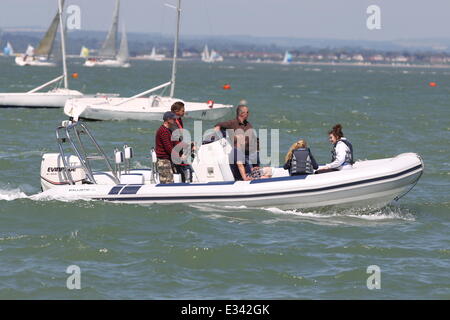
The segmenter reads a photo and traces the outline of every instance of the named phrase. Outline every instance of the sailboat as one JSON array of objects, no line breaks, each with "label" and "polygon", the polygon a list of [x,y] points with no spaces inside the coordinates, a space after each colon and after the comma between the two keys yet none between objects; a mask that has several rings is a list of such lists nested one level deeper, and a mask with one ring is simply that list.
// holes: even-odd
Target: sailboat
[{"label": "sailboat", "polygon": [[129,67],[130,65],[128,61],[129,57],[128,44],[125,28],[125,25],[123,28],[121,39],[120,47],[118,53],[116,50],[117,35],[118,31],[119,17],[120,0],[117,0],[113,16],[113,21],[111,27],[109,31],[106,39],[101,48],[99,52],[99,58],[90,58],[86,60],[84,66],[91,67],[97,66],[112,67]]},{"label": "sailboat", "polygon": [[[223,117],[231,111],[234,106],[215,103],[212,99],[208,99],[207,102],[187,102],[180,99],[174,98],[174,94],[176,79],[176,67],[178,47],[181,6],[181,0],[178,0],[177,11],[177,25],[172,63],[172,76],[170,81],[138,94],[129,98],[112,97],[71,99],[67,101],[64,110],[65,114],[71,117],[75,120],[82,118],[96,120],[154,120],[161,121],[164,113],[170,110],[172,104],[177,101],[182,101],[185,105],[185,117],[188,118],[206,120],[216,120]],[[170,96],[152,95],[145,97],[150,94],[167,87],[170,86]]]},{"label": "sailboat", "polygon": [[208,47],[209,46],[205,45],[204,49],[201,55],[201,58],[203,62],[211,63],[216,62],[221,62],[223,61],[223,57],[216,52],[215,50],[211,50],[211,52],[209,52]]},{"label": "sailboat", "polygon": [[82,48],[80,52],[80,57],[84,58],[88,58],[90,53],[90,51],[87,47],[83,46],[82,47]]},{"label": "sailboat", "polygon": [[158,54],[156,53],[156,49],[157,48],[153,47],[150,55],[148,58],[149,60],[156,61],[162,61],[165,57],[166,56],[162,54]]},{"label": "sailboat", "polygon": [[13,56],[14,54],[14,50],[10,42],[8,41],[3,51],[4,56]]},{"label": "sailboat", "polygon": [[[48,108],[63,107],[68,99],[75,98],[79,98],[83,96],[81,92],[74,90],[69,90],[68,85],[67,70],[65,48],[65,35],[62,20],[62,9],[63,7],[62,0],[58,0],[58,15],[60,23],[61,49],[62,56],[63,74],[54,79],[27,92],[19,93],[0,93],[0,107],[29,107],[34,108],[41,107]],[[37,92],[53,84],[62,81],[64,82],[64,88],[56,88],[46,92]]]},{"label": "sailboat", "polygon": [[292,60],[292,55],[287,51],[286,51],[283,59],[282,64],[289,64]]},{"label": "sailboat", "polygon": [[[59,24],[60,24],[59,13],[56,13],[55,17],[54,17],[50,26],[45,34],[43,38],[40,42],[38,47],[35,49],[29,44],[26,51],[23,55],[15,57],[15,63],[20,66],[56,66],[56,62],[49,60],[54,52],[54,44]],[[64,0],[63,2],[63,8],[64,6]]]}]

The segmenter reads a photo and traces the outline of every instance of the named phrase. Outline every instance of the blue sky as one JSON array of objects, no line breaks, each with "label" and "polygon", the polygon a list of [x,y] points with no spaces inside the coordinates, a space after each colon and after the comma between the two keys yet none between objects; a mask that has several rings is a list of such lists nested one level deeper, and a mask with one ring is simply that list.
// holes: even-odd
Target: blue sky
[{"label": "blue sky", "polygon": [[[191,35],[239,35],[339,39],[374,40],[450,38],[450,0],[307,0],[182,0],[182,34]],[[165,6],[164,3],[176,4],[176,0],[121,0],[121,22],[125,21],[128,32],[151,32],[171,34],[174,28],[175,11]],[[57,0],[0,0],[0,28],[24,26],[38,26],[46,28],[55,12]],[[110,23],[115,0],[66,0],[66,5],[75,4],[81,7],[81,27],[85,30],[108,30]],[[367,7],[374,4],[381,8],[381,30],[368,30],[366,26]]]}]

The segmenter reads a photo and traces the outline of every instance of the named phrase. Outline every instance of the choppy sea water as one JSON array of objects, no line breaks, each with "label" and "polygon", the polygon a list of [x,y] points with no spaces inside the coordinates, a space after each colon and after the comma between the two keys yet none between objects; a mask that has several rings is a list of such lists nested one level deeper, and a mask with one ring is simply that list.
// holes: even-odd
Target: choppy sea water
[{"label": "choppy sea water", "polygon": [[[250,106],[250,120],[255,128],[280,129],[280,162],[291,143],[302,137],[308,141],[317,160],[322,163],[329,161],[330,149],[326,133],[337,121],[343,125],[345,134],[354,143],[356,159],[369,159],[389,157],[405,152],[417,152],[424,158],[425,172],[416,187],[400,200],[379,211],[288,210],[210,205],[157,205],[147,206],[105,203],[96,201],[63,201],[41,197],[39,178],[40,160],[43,153],[57,151],[54,130],[64,117],[62,110],[0,109],[0,298],[7,299],[450,299],[450,243],[449,238],[450,216],[450,101],[450,70],[388,67],[292,66],[230,62],[210,65],[197,62],[179,62],[176,96],[192,101],[214,101],[234,104],[245,98]],[[130,69],[83,68],[80,60],[69,60],[70,71],[79,73],[79,78],[71,81],[71,87],[87,93],[114,92],[129,96],[167,81],[170,76],[170,62],[133,61]],[[158,123],[127,121],[123,122],[90,122],[89,127],[108,154],[125,143],[135,148],[135,167],[149,166],[148,151],[153,142]],[[21,68],[14,66],[13,61],[3,57],[0,61],[0,92],[26,91],[57,76],[58,68]],[[76,264],[81,270],[81,290],[68,290],[66,268]],[[381,271],[381,289],[367,289],[367,267],[377,265]],[[203,122],[203,128],[213,127],[214,122]],[[192,120],[185,120],[187,129],[193,126]],[[231,84],[231,90],[223,90],[222,85]],[[437,82],[437,87],[428,87],[430,81]]]}]

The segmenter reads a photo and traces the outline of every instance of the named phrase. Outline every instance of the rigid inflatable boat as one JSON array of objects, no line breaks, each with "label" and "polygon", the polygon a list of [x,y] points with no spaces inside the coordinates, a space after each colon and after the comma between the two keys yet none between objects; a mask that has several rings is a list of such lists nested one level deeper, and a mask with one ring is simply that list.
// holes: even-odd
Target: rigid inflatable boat
[{"label": "rigid inflatable boat", "polygon": [[[90,199],[124,203],[150,204],[157,203],[213,203],[240,206],[291,208],[314,208],[327,206],[379,208],[404,195],[416,184],[423,171],[423,162],[419,155],[412,153],[404,153],[391,158],[357,161],[352,169],[320,174],[289,176],[288,171],[281,168],[271,168],[273,177],[249,181],[234,181],[228,160],[228,155],[232,148],[227,139],[223,138],[216,141],[202,144],[196,153],[192,163],[194,171],[192,182],[188,183],[179,182],[161,185],[155,168],[156,156],[151,157],[149,169],[131,169],[132,149],[125,145],[123,151],[115,150],[114,161],[108,158],[87,127],[85,123],[67,121],[56,129],[56,135],[59,148],[59,153],[47,153],[43,155],[41,167],[41,183],[44,194],[52,198]],[[104,165],[104,170],[94,169],[98,159]]]}]

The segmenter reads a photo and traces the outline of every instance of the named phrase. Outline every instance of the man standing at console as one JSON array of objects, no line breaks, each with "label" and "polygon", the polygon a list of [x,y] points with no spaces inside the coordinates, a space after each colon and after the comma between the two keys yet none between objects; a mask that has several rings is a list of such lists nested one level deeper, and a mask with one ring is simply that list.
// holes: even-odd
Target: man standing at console
[{"label": "man standing at console", "polygon": [[251,123],[248,121],[249,113],[249,109],[244,100],[241,103],[237,106],[236,111],[236,118],[232,120],[217,123],[214,128],[216,131],[220,131],[225,137],[225,132],[229,130],[233,130],[229,136],[231,143],[234,141],[234,135],[239,134],[245,134],[245,145],[244,147],[246,160],[249,160],[249,155],[257,151],[256,144],[256,134]]},{"label": "man standing at console", "polygon": [[248,107],[245,103],[241,103],[241,104],[237,106],[236,113],[236,118],[232,120],[217,123],[214,128],[214,129],[218,131],[221,130],[234,129],[232,130],[242,129],[244,132],[248,130],[253,128],[252,124],[247,120],[249,116],[249,109]]},{"label": "man standing at console", "polygon": [[178,117],[172,112],[169,111],[164,113],[163,118],[163,123],[157,131],[155,138],[155,151],[157,156],[157,160],[156,167],[159,174],[160,183],[164,184],[169,183],[173,183],[172,152],[175,143],[172,139],[172,131],[169,129],[175,125],[175,121]]}]

